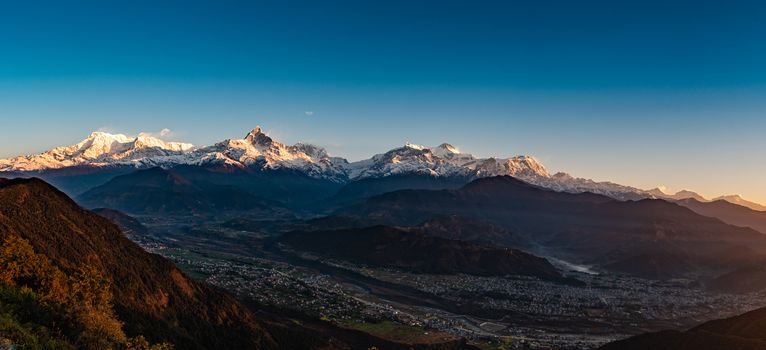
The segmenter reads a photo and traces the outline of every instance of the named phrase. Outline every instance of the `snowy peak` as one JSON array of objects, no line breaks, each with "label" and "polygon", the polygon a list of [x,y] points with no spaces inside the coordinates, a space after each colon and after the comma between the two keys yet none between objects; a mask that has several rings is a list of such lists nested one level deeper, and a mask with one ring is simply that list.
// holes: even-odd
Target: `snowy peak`
[{"label": "snowy peak", "polygon": [[167,142],[160,139],[154,137],[149,134],[145,133],[140,133],[133,141],[132,148],[137,150],[140,149],[154,148],[159,149],[176,152],[186,152],[191,150],[195,147],[193,145],[188,143],[172,142]]},{"label": "snowy peak", "polygon": [[667,198],[671,195],[662,190],[661,188],[657,187],[650,190],[646,191],[646,193],[656,198]]},{"label": "snowy peak", "polygon": [[254,128],[246,135],[245,139],[252,142],[253,139],[258,135],[262,134],[262,129],[259,125]]},{"label": "snowy peak", "polygon": [[447,143],[442,143],[442,144],[436,147],[430,149],[433,154],[439,157],[451,157],[455,155],[460,154],[460,151],[455,147]]},{"label": "snowy peak", "polygon": [[708,200],[699,194],[695,192],[688,190],[683,190],[679,191],[674,194],[667,193],[666,191],[661,188],[655,188],[644,192],[645,194],[654,198],[664,199],[679,200],[694,199],[701,202],[707,202]]},{"label": "snowy peak", "polygon": [[518,156],[506,159],[488,158],[484,159],[476,158],[470,154],[460,153],[457,147],[444,143],[436,147],[430,147],[408,143],[403,147],[393,149],[385,153],[376,155],[370,159],[350,164],[349,174],[351,179],[373,178],[401,174],[425,174],[435,176],[460,176],[473,178],[503,175],[520,176],[524,175],[529,176],[549,177],[547,170],[531,156]]},{"label": "snowy peak", "polygon": [[700,202],[707,202],[724,201],[746,207],[758,211],[766,211],[766,206],[758,203],[746,200],[739,195],[726,195],[717,197],[710,200],[707,199],[695,192],[687,190],[678,191],[674,194],[669,194],[659,188],[649,190],[644,192],[656,198],[676,200],[682,200],[693,199]]},{"label": "snowy peak", "polygon": [[739,195],[726,195],[724,196],[717,197],[711,200],[714,201],[723,200],[728,202],[739,205],[758,211],[766,211],[766,206],[755,202],[749,201],[743,198]]},{"label": "snowy peak", "polygon": [[430,152],[433,156],[440,157],[449,157],[455,154],[460,154],[459,150],[455,147],[447,143],[443,143],[436,147],[429,147],[407,142],[404,147],[405,148],[410,149],[418,151],[423,151]]},{"label": "snowy peak", "polygon": [[310,144],[304,143],[298,143],[293,146],[293,150],[298,152],[302,152],[310,157],[310,158],[315,159],[329,158],[330,157],[325,149],[321,147]]},{"label": "snowy peak", "polygon": [[724,201],[746,207],[758,211],[766,211],[766,206],[758,203],[746,200],[739,195],[726,195],[717,197],[710,200],[707,199],[695,192],[687,190],[683,190],[679,191],[674,194],[669,194],[658,188],[646,191],[646,193],[655,197],[655,198],[659,198],[675,200],[682,200],[693,199],[700,202],[707,202]]},{"label": "snowy peak", "polygon": [[427,147],[420,145],[412,143],[407,142],[406,144],[405,142],[404,148],[416,150],[421,151],[427,148]]},{"label": "snowy peak", "polygon": [[288,146],[273,139],[265,134],[259,125],[247,133],[244,139],[230,139],[208,147],[202,148],[194,152],[193,157],[186,163],[198,165],[216,165],[220,164],[242,168],[283,169],[297,170],[315,178],[325,178],[334,181],[343,181],[347,180],[345,165],[348,163],[343,159],[329,156],[323,148],[309,144],[301,143],[292,146]]},{"label": "snowy peak", "polygon": [[632,199],[645,198],[644,191],[636,188],[607,182],[598,182],[587,179],[577,178],[565,173],[558,173],[552,176],[536,158],[526,155],[515,156],[508,158],[477,158],[467,153],[461,153],[455,146],[445,143],[434,148],[408,143],[403,147],[393,149],[385,153],[376,155],[369,159],[349,164],[348,169],[349,178],[353,180],[359,179],[383,177],[401,174],[422,174],[447,177],[456,176],[472,179],[496,176],[512,176],[535,185],[559,191],[576,193],[585,192],[592,192],[620,199]]},{"label": "snowy peak", "polygon": [[744,201],[744,198],[737,194],[733,194],[735,195],[726,195],[717,197],[712,199],[713,201],[717,200],[736,201]]},{"label": "snowy peak", "polygon": [[532,175],[538,175],[544,177],[550,177],[550,176],[547,170],[538,160],[531,156],[523,155],[525,156],[518,156],[505,160],[506,167],[515,168],[511,170],[515,173],[526,172]]},{"label": "snowy peak", "polygon": [[130,138],[122,134],[111,134],[103,132],[93,132],[85,139],[74,145],[61,147],[58,147],[41,155],[50,155],[59,160],[64,161],[68,158],[80,158],[84,160],[96,159],[104,155],[121,152],[129,148]]},{"label": "snowy peak", "polygon": [[260,126],[257,126],[247,134],[244,139],[245,141],[254,145],[258,147],[270,147],[274,141],[270,137],[263,133]]},{"label": "snowy peak", "polygon": [[[87,138],[75,145],[75,146],[85,157],[94,158],[98,157],[98,156],[120,150],[125,147],[125,145],[129,143],[131,139],[122,134],[115,134],[115,135],[103,132],[92,132]],[[72,145],[68,147],[61,147],[54,149],[63,152],[61,153],[66,153],[72,149]]]},{"label": "snowy peak", "polygon": [[436,148],[441,149],[442,149],[447,151],[451,153],[459,153],[461,152],[457,148],[450,144],[446,143],[443,143]]},{"label": "snowy peak", "polygon": [[683,190],[679,191],[675,194],[670,197],[677,200],[690,199],[694,199],[703,202],[707,201],[707,199],[695,192],[687,190]]}]

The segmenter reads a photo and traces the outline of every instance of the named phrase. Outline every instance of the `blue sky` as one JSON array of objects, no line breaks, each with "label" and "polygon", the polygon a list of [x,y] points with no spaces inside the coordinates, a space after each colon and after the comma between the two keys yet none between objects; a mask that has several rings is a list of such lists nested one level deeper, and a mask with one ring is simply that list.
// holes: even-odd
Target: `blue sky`
[{"label": "blue sky", "polygon": [[766,64],[766,6],[754,1],[275,1],[38,1],[8,2],[0,5],[0,157],[30,153],[78,141],[97,128],[128,134],[171,128],[171,138],[202,144],[243,135],[257,123],[285,142],[306,141],[326,146],[332,153],[357,160],[408,142],[427,144],[450,143],[480,156],[533,154],[555,171],[647,188],[662,185],[675,189],[689,188],[710,195],[735,192],[766,203]]}]

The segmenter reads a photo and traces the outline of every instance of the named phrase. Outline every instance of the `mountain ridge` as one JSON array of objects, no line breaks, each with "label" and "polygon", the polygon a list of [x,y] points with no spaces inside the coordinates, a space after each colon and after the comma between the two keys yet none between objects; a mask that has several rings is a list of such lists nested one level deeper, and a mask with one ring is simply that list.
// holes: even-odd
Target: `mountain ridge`
[{"label": "mountain ridge", "polygon": [[[363,180],[402,175],[413,175],[471,179],[510,175],[539,186],[559,191],[572,193],[591,192],[622,200],[633,200],[645,198],[682,199],[692,197],[702,201],[707,200],[692,191],[682,191],[674,195],[666,194],[660,189],[645,190],[609,182],[601,182],[575,177],[563,172],[552,174],[533,156],[521,155],[504,158],[495,157],[477,158],[447,143],[432,147],[409,143],[360,161],[351,162],[341,157],[332,156],[322,147],[304,143],[286,145],[274,139],[258,126],[251,130],[241,139],[227,139],[209,146],[197,147],[187,143],[164,141],[143,132],[135,137],[96,131],[77,144],[59,147],[36,155],[22,156],[0,160],[0,173],[29,173],[34,176],[53,170],[66,175],[66,169],[83,168],[131,167],[141,169],[159,166],[165,168],[185,165],[215,168],[225,172],[233,169],[284,170],[296,171],[315,178],[343,184]],[[760,210],[765,207],[737,196],[722,196],[726,201]],[[78,188],[78,193],[87,189]]]},{"label": "mountain ridge", "polygon": [[463,241],[428,235],[417,231],[408,231],[394,227],[380,225],[368,227],[323,231],[291,232],[281,236],[280,241],[295,249],[325,254],[331,257],[374,265],[401,268],[412,271],[441,274],[465,273],[485,276],[518,274],[531,276],[552,281],[569,282],[547,260],[516,249],[491,247]]}]

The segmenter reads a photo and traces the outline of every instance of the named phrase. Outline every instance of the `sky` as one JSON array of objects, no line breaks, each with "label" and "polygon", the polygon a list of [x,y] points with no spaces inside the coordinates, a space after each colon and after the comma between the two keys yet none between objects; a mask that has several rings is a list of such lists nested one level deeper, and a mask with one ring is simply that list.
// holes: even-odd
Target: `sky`
[{"label": "sky", "polygon": [[39,152],[56,146],[73,144],[95,130],[133,134],[170,129],[165,138],[205,145],[228,138],[240,138],[258,124],[282,142],[312,142],[353,161],[408,143],[432,145],[448,142],[476,156],[534,155],[552,171],[646,188],[692,189],[708,196],[736,193],[766,204],[766,4],[756,1],[547,1],[396,1],[192,1],[30,1],[0,3],[0,158]]}]

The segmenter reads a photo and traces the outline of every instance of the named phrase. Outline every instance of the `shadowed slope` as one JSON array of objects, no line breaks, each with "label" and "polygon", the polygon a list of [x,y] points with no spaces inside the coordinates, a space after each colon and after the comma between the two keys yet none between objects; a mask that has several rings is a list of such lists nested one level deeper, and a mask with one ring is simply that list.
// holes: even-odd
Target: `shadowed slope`
[{"label": "shadowed slope", "polygon": [[78,198],[79,202],[88,207],[104,207],[116,209],[131,213],[193,214],[202,215],[208,215],[223,210],[270,210],[269,202],[230,186],[215,185],[207,183],[195,183],[174,170],[167,170],[160,168],[152,168],[116,177],[104,184],[86,192]]},{"label": "shadowed slope", "polygon": [[710,321],[684,332],[672,331],[665,331],[645,334],[614,342],[603,346],[600,350],[641,350],[645,349],[664,350],[757,350],[766,349],[766,307],[730,318]]},{"label": "shadowed slope", "polygon": [[[687,208],[662,200],[619,201],[603,196],[590,193],[571,194],[547,190],[510,177],[496,177],[476,180],[457,190],[405,190],[388,193],[372,198],[363,203],[338,210],[337,215],[365,219],[369,223],[402,226],[414,226],[434,218],[454,215],[478,220],[499,226],[564,258],[588,264],[594,264],[639,276],[665,278],[700,272],[717,275],[761,260],[766,248],[766,236],[751,229],[732,226],[717,219],[700,215]],[[657,269],[655,261],[678,261],[672,269]]]},{"label": "shadowed slope", "polygon": [[506,275],[513,274],[534,276],[549,280],[563,280],[563,278],[551,264],[546,260],[515,249],[487,247],[467,242],[434,237],[418,232],[408,232],[397,228],[382,226],[330,231],[296,232],[285,234],[280,241],[298,250],[309,251],[371,265],[401,268],[411,271],[442,274],[461,273],[480,275]]},{"label": "shadowed slope", "polygon": [[18,237],[29,242],[37,254],[43,254],[59,269],[68,274],[73,273],[83,266],[103,272],[110,282],[114,308],[128,335],[142,334],[153,341],[167,341],[182,349],[259,348],[276,348],[276,343],[254,318],[250,311],[226,294],[188,278],[166,259],[146,252],[123,236],[119,229],[106,219],[82,209],[62,193],[39,179],[19,179],[0,182],[0,234],[4,237]]},{"label": "shadowed slope", "polygon": [[676,202],[702,215],[717,218],[727,223],[742,227],[750,227],[766,235],[766,212],[754,210],[747,207],[731,203],[724,200],[719,200],[711,202],[703,202],[693,199],[687,199]]}]

